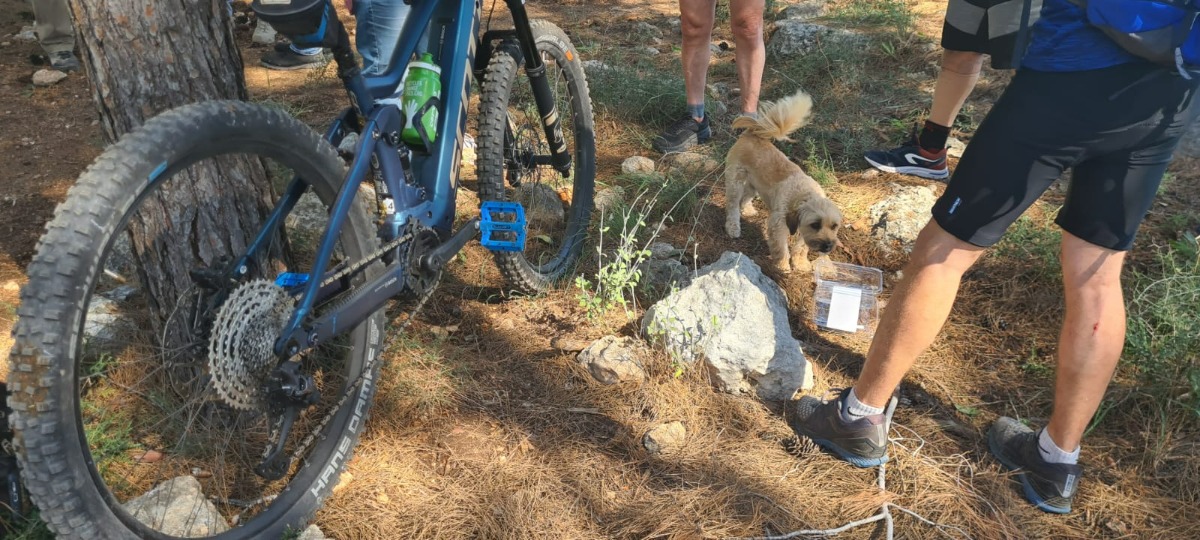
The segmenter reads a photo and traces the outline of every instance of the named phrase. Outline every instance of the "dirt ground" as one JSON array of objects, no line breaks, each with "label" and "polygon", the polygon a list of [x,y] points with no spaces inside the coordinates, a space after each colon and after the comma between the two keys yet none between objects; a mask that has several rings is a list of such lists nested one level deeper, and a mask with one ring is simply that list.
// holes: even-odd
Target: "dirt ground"
[{"label": "dirt ground", "polygon": [[[1049,415],[1057,325],[1062,313],[1059,282],[1027,271],[1029,253],[1009,248],[990,253],[965,280],[959,303],[945,330],[903,385],[885,491],[876,488],[876,471],[856,469],[796,441],[780,415],[781,405],[713,392],[697,369],[676,377],[667,357],[646,358],[649,378],[643,383],[602,387],[551,339],[586,341],[611,334],[636,336],[642,305],[629,317],[617,310],[598,320],[587,320],[570,285],[536,300],[501,296],[501,279],[486,251],[473,245],[445,277],[434,301],[404,335],[393,335],[372,421],[343,482],[315,521],[332,538],[720,538],[777,535],[800,529],[832,527],[869,516],[888,500],[939,526],[896,512],[897,538],[1200,538],[1200,427],[1191,422],[1164,423],[1137,411],[1110,415],[1087,437],[1081,463],[1088,471],[1072,515],[1051,517],[1027,506],[1011,478],[986,454],[985,429],[998,415],[1015,415],[1040,425]],[[8,350],[17,293],[43,227],[75,178],[104,147],[86,78],[77,72],[50,88],[32,87],[39,47],[10,37],[32,18],[24,0],[0,0],[0,107],[6,128],[0,137],[0,350]],[[530,11],[565,28],[584,56],[619,59],[640,42],[630,26],[644,20],[664,30],[661,54],[645,61],[666,73],[678,73],[678,52],[669,21],[677,16],[677,4],[665,0],[529,1]],[[940,194],[942,185],[867,171],[857,157],[835,156],[837,184],[828,190],[852,224],[835,259],[884,269],[888,292],[905,260],[871,248],[864,216],[890,183],[930,185]],[[317,129],[342,107],[343,94],[332,72],[275,72],[257,64],[265,48],[249,46],[249,34],[240,35],[252,99],[280,102]],[[788,294],[794,332],[817,368],[817,392],[846,385],[858,373],[868,341],[819,331],[811,321],[808,276],[773,275]],[[698,180],[700,201],[694,214],[666,229],[663,238],[694,253],[700,267],[727,250],[745,252],[764,265],[767,248],[761,234],[730,241],[722,231],[723,203],[715,174]],[[1147,261],[1178,234],[1176,215],[1192,215],[1200,200],[1196,163],[1181,159],[1171,167],[1176,179],[1160,198],[1131,257],[1133,266]],[[616,183],[622,161],[633,154],[657,158],[648,141],[662,124],[634,123],[600,104],[597,108],[599,183]],[[653,424],[681,420],[688,432],[685,450],[669,457],[650,455],[640,439]],[[909,3],[924,43],[937,43],[945,2],[921,0]],[[987,69],[967,108],[978,123],[1009,77]],[[911,85],[918,98],[901,102],[888,117],[904,120],[926,108],[933,78]],[[1110,391],[1111,404],[1138,400],[1138,382],[1121,373]],[[1062,190],[1052,189],[1031,213],[1031,221],[1046,228]],[[731,55],[715,56],[713,82],[736,83]],[[776,97],[795,88],[768,67],[766,85]],[[883,538],[882,524],[846,531],[847,538]],[[912,62],[931,70],[940,51],[930,46]],[[461,208],[472,208],[474,180],[465,177]],[[894,133],[878,128],[877,144],[892,144]],[[730,144],[728,128],[719,127],[717,146]],[[713,40],[732,42],[725,24]],[[585,261],[581,272],[595,271],[595,258]]]}]

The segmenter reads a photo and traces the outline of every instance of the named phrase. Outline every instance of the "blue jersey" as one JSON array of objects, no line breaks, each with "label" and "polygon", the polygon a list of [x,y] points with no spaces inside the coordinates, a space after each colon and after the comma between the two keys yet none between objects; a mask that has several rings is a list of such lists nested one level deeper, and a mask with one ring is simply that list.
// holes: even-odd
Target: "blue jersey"
[{"label": "blue jersey", "polygon": [[1143,62],[1144,60],[1126,51],[1114,41],[1088,22],[1083,9],[1066,0],[1044,0],[1040,19],[1029,29],[1029,45],[1020,67],[1038,71],[1060,72],[1094,70],[1132,62]]}]

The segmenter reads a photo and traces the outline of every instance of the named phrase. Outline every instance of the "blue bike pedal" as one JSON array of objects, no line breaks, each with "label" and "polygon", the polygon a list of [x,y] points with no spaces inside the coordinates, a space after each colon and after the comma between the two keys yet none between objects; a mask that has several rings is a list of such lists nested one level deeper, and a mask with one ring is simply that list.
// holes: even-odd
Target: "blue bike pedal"
[{"label": "blue bike pedal", "polygon": [[[524,250],[526,235],[526,222],[525,213],[522,205],[516,202],[486,201],[481,207],[481,216],[479,226],[481,234],[481,244],[486,248],[493,251],[504,251],[515,252]],[[511,220],[505,221],[499,220],[502,216]]]},{"label": "blue bike pedal", "polygon": [[303,273],[284,272],[278,275],[274,283],[281,288],[288,289],[293,287],[305,285],[308,281],[310,275]]}]

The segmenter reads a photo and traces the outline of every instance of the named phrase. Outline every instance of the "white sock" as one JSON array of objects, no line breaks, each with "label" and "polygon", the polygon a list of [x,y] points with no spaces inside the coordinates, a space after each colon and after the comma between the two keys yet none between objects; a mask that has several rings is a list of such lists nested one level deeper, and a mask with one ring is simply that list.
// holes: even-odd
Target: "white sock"
[{"label": "white sock", "polygon": [[1076,447],[1073,451],[1068,452],[1060,448],[1052,439],[1046,429],[1042,429],[1038,437],[1038,446],[1039,452],[1043,459],[1049,463],[1070,464],[1077,464],[1080,453],[1080,447]]},{"label": "white sock", "polygon": [[845,401],[845,412],[852,421],[867,416],[882,414],[885,409],[877,407],[872,407],[861,402],[857,397],[852,387]]}]

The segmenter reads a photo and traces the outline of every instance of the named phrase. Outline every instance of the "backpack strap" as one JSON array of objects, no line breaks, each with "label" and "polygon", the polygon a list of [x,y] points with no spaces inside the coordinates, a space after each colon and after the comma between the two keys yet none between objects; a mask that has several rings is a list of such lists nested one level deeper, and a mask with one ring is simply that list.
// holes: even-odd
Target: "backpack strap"
[{"label": "backpack strap", "polygon": [[1023,0],[1022,8],[1013,58],[1013,70],[1019,70],[1028,45],[1028,37],[1033,0]]}]

